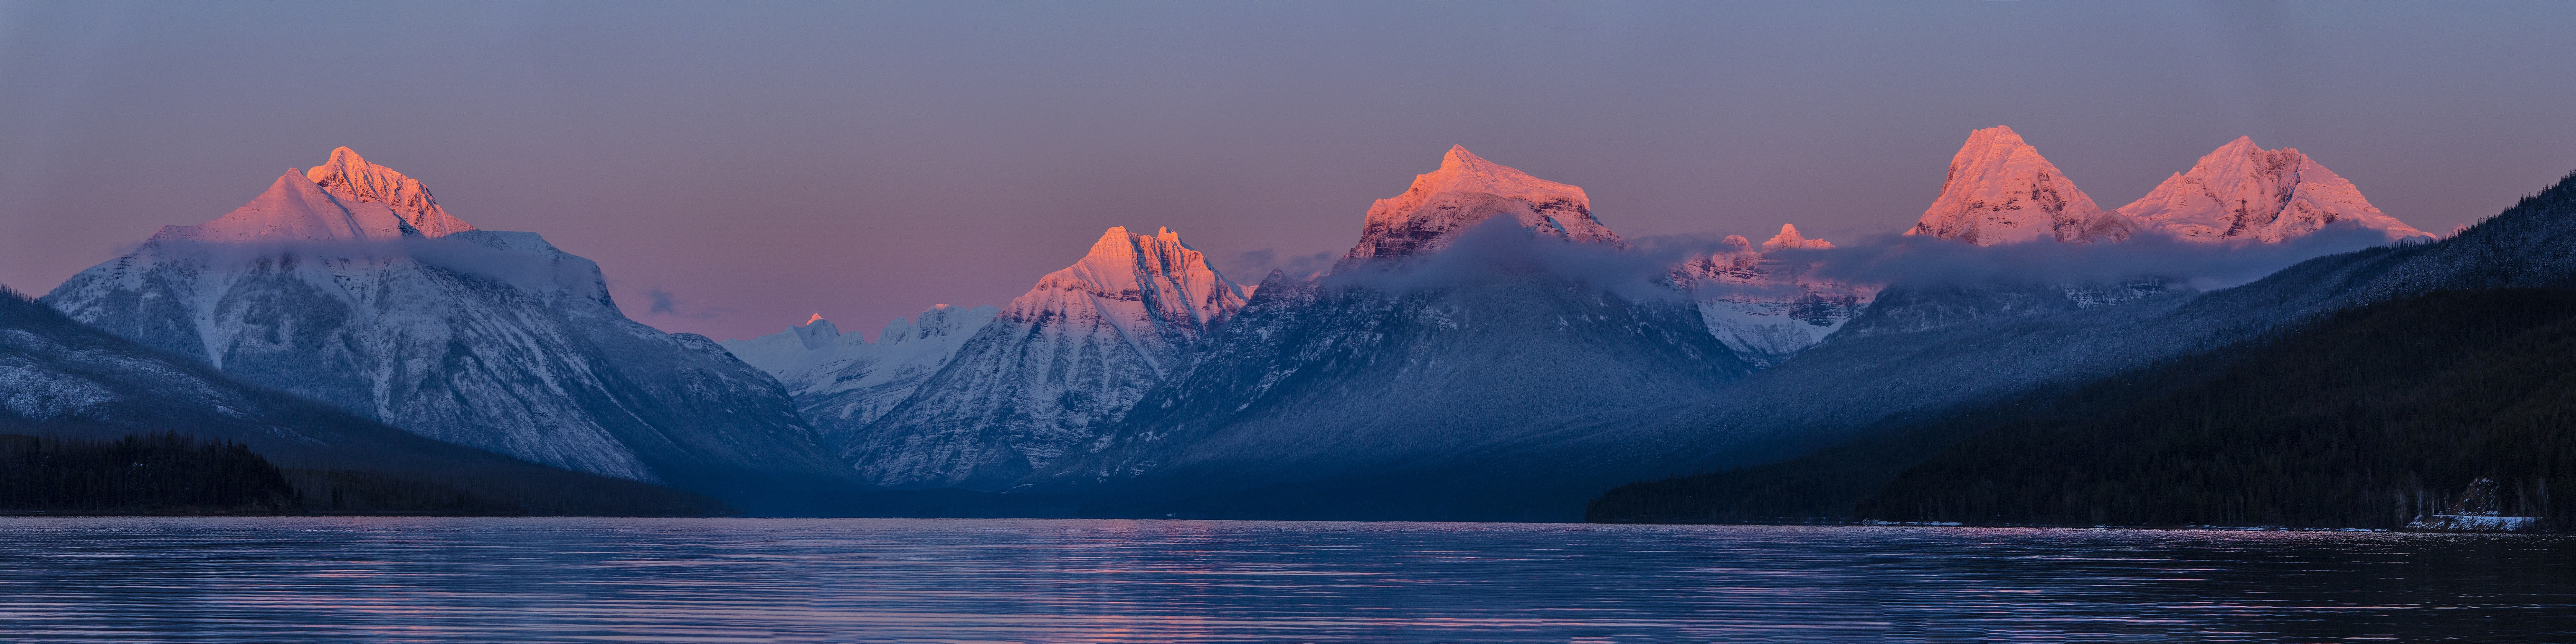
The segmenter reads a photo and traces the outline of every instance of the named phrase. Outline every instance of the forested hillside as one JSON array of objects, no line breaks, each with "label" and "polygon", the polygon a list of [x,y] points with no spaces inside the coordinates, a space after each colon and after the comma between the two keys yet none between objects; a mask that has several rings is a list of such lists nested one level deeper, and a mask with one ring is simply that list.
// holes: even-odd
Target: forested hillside
[{"label": "forested hillside", "polygon": [[1589,507],[1590,520],[1702,522],[1808,520],[1955,521],[1980,524],[2259,525],[2393,528],[2447,505],[2478,477],[2494,477],[2503,511],[2568,524],[2576,493],[2576,320],[2576,292],[2552,288],[2440,292],[2348,310],[2304,329],[2009,403],[1880,428],[1872,437],[1773,465],[1626,486],[1607,494]]},{"label": "forested hillside", "polygon": [[163,433],[106,440],[58,439],[12,434],[0,436],[0,511],[145,512],[239,512],[270,513],[295,510],[301,505],[283,472],[242,444],[223,440],[201,441],[183,434]]}]

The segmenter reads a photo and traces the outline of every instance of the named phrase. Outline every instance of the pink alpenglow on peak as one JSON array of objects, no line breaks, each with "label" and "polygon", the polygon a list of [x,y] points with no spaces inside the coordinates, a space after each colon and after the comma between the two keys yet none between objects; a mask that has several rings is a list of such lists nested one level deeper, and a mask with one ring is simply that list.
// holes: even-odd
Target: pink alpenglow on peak
[{"label": "pink alpenglow on peak", "polygon": [[2126,240],[2134,231],[2134,225],[2117,213],[2105,211],[2009,127],[1999,126],[1973,131],[1952,160],[1941,194],[1907,235],[1926,235],[1984,246],[2047,240],[2072,243]]},{"label": "pink alpenglow on peak", "polygon": [[1246,301],[1241,289],[1209,266],[1203,254],[1183,244],[1178,234],[1164,227],[1151,235],[1131,234],[1124,226],[1108,228],[1083,258],[1072,265],[1042,277],[1029,293],[1013,300],[1003,311],[1002,318],[1027,323],[1071,315],[1075,319],[1098,316],[1130,338],[1163,335],[1156,327],[1184,330],[1188,338],[1229,318]]},{"label": "pink alpenglow on peak", "polygon": [[346,204],[336,199],[291,167],[266,190],[250,202],[218,218],[196,226],[167,226],[154,236],[220,243],[388,241],[421,234],[381,204]]},{"label": "pink alpenglow on peak", "polygon": [[348,147],[333,149],[326,164],[312,168],[304,177],[344,202],[383,204],[424,236],[438,237],[475,229],[472,225],[447,214],[422,183],[386,167],[368,162]]},{"label": "pink alpenglow on peak", "polygon": [[[1820,239],[1807,239],[1801,235],[1794,225],[1784,224],[1779,233],[1762,244],[1762,251],[1769,251],[1783,248],[1802,249],[1830,249],[1835,247],[1830,242]],[[1742,238],[1731,236],[1727,240],[1731,243]]]},{"label": "pink alpenglow on peak", "polygon": [[1592,215],[1587,195],[1578,187],[1544,180],[1476,156],[1461,146],[1455,146],[1444,156],[1439,170],[1418,176],[1404,194],[1374,202],[1368,212],[1362,238],[1336,267],[1435,252],[1447,246],[1456,235],[1494,216],[1511,216],[1521,225],[1544,235],[1575,242],[1625,244],[1620,238]]},{"label": "pink alpenglow on peak", "polygon": [[805,325],[812,325],[813,323],[823,321],[824,317],[818,313],[814,313],[807,321],[802,324]]},{"label": "pink alpenglow on peak", "polygon": [[2313,233],[2332,223],[2343,220],[2386,233],[2391,240],[2429,235],[2385,214],[2367,202],[2354,185],[2293,148],[2265,151],[2247,137],[2239,137],[2199,159],[2188,172],[2172,175],[2144,197],[2118,210],[2143,227],[2189,241],[2206,242],[2245,240],[2274,243]]}]

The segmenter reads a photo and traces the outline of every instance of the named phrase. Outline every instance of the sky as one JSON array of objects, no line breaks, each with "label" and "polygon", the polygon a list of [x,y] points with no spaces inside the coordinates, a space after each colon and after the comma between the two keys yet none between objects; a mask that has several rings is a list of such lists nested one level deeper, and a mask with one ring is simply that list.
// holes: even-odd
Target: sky
[{"label": "sky", "polygon": [[484,229],[532,231],[601,265],[623,310],[648,325],[730,339],[775,332],[816,313],[864,333],[935,304],[1000,305],[1079,257],[1107,227],[1172,228],[1234,279],[1256,283],[1269,268],[1349,249],[1371,201],[1396,195],[1454,144],[1540,177],[1585,187],[1601,220],[1624,236],[1741,234],[1760,241],[1786,222],[1825,240],[1901,232],[1936,196],[1950,157],[1971,129],[2010,124],[2106,209],[2127,203],[2235,136],[2303,151],[2351,181],[2383,212],[2437,234],[2488,216],[2576,168],[2576,52],[2563,45],[2576,3],[1615,3],[1611,2],[953,3],[64,3],[0,0],[0,285],[39,294],[84,268],[121,255],[161,226],[203,223],[247,202],[287,167],[311,167],[341,145],[426,183],[449,212]]}]

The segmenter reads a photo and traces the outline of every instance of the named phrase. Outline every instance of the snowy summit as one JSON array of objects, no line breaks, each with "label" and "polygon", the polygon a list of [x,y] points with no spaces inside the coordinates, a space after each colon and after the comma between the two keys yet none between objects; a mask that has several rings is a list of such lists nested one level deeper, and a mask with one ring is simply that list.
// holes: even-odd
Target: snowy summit
[{"label": "snowy summit", "polygon": [[2368,202],[2354,185],[2293,148],[2264,151],[2248,137],[2240,137],[2199,159],[2188,172],[2172,175],[2144,197],[2118,210],[2144,227],[2188,241],[2215,242],[2250,239],[2272,244],[2308,234],[2341,220],[2386,233],[2391,240],[2429,235],[2385,214]]},{"label": "snowy summit", "polygon": [[1569,241],[1620,244],[1622,240],[1593,216],[1582,188],[1537,178],[1522,171],[1488,161],[1456,145],[1444,155],[1440,168],[1433,173],[1418,175],[1404,194],[1374,202],[1368,212],[1362,238],[1338,265],[1342,266],[1429,253],[1445,247],[1462,232],[1494,216],[1510,215],[1521,225],[1539,233]]},{"label": "snowy summit", "polygon": [[2045,240],[2075,243],[2126,240],[2135,228],[2124,216],[2104,210],[2008,126],[1974,130],[1953,159],[1940,196],[1905,235],[1926,235],[1984,246]]}]

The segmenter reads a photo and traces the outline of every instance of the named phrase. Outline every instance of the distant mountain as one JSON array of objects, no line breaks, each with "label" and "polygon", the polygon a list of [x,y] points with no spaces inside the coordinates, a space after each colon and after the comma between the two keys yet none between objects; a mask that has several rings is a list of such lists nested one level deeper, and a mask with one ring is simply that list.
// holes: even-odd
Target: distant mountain
[{"label": "distant mountain", "polygon": [[2355,186],[2295,149],[2262,150],[2248,137],[2240,137],[2200,159],[2188,172],[2172,175],[2144,197],[2118,210],[2144,228],[2198,243],[2246,240],[2274,243],[2317,232],[2332,223],[2349,222],[2386,233],[2391,240],[2431,236],[2386,215],[2367,201]]},{"label": "distant mountain", "polygon": [[1505,216],[1538,235],[1576,242],[1620,245],[1625,243],[1591,214],[1588,197],[1581,188],[1537,178],[1512,168],[1491,163],[1460,146],[1452,146],[1435,172],[1419,175],[1402,195],[1375,201],[1367,212],[1360,241],[1337,263],[1337,269],[1428,254],[1443,249],[1464,232],[1492,217]]},{"label": "distant mountain", "polygon": [[826,418],[845,439],[841,452],[868,480],[884,486],[1001,489],[1050,466],[1126,414],[1135,401],[1183,363],[1186,349],[1233,316],[1244,304],[1243,290],[1211,267],[1203,256],[1166,228],[1147,236],[1110,227],[1079,262],[1042,277],[1031,291],[1015,299],[965,341],[936,373],[920,383],[912,396],[855,431]]},{"label": "distant mountain", "polygon": [[1991,245],[2046,240],[2074,243],[2123,241],[2135,233],[2135,225],[2119,213],[2105,211],[2008,126],[1974,130],[1952,160],[1940,196],[1905,235],[1924,235],[1982,245]]},{"label": "distant mountain", "polygon": [[939,373],[963,345],[1001,312],[994,306],[961,309],[941,303],[911,319],[898,318],[885,326],[874,343],[857,333],[842,333],[820,315],[778,334],[720,343],[742,360],[771,373],[784,384],[802,414],[835,452],[846,458],[869,447],[865,428],[915,394],[923,383]]},{"label": "distant mountain", "polygon": [[[1232,320],[1214,331],[1184,368],[1159,382],[1112,429],[1031,481],[1035,490],[1094,491],[1108,514],[1410,518],[1510,516],[1514,509],[1480,506],[1451,492],[1382,497],[1383,481],[1427,476],[1489,444],[1526,439],[1574,422],[1707,397],[1751,368],[1714,337],[1688,295],[1645,280],[1652,267],[1640,266],[1633,285],[1594,282],[1618,273],[1588,274],[1579,269],[1622,260],[1620,238],[1594,220],[1581,189],[1540,179],[1453,148],[1435,173],[1418,176],[1406,193],[1371,206],[1359,242],[1330,275],[1305,280],[1273,272]],[[1516,478],[1524,473],[1499,466],[1472,476]],[[1458,484],[1472,487],[1493,478],[1470,478]]]},{"label": "distant mountain", "polygon": [[1880,287],[1822,278],[1812,274],[1820,262],[1810,257],[1783,258],[1800,250],[1830,250],[1834,245],[1822,239],[1807,239],[1792,225],[1783,224],[1780,232],[1756,249],[1742,236],[1725,237],[1726,250],[1688,259],[1670,273],[1673,284],[1693,294],[1712,333],[1746,362],[1758,367],[1774,364],[1821,342],[1870,305]]},{"label": "distant mountain", "polygon": [[[242,382],[191,359],[157,351],[76,322],[39,303],[0,288],[0,433],[99,439],[168,431],[242,443],[290,473],[314,510],[467,513],[604,514],[642,515],[723,513],[725,508],[711,499],[647,484],[545,467],[498,454],[428,439],[316,402]],[[340,506],[331,505],[334,489],[343,492]]]},{"label": "distant mountain", "polygon": [[166,227],[132,253],[81,272],[43,299],[69,316],[149,347],[204,361],[238,378],[315,398],[430,438],[498,452],[548,465],[713,494],[752,509],[847,477],[797,414],[774,378],[738,361],[709,339],[689,334],[667,334],[627,319],[617,310],[596,264],[556,249],[534,233],[482,231],[448,215],[419,183],[341,148],[328,165],[308,173],[289,171],[251,203],[203,225]]}]

